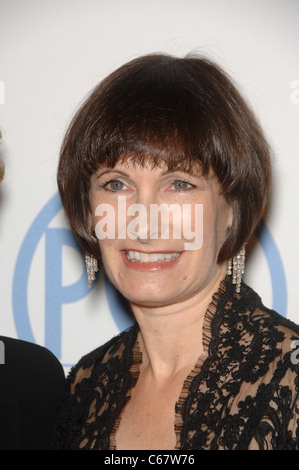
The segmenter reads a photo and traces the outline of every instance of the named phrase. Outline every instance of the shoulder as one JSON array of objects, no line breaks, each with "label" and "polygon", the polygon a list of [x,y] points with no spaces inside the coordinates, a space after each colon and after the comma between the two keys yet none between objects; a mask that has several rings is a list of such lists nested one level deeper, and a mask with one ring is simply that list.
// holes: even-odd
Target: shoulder
[{"label": "shoulder", "polygon": [[269,308],[264,305],[259,295],[250,287],[243,283],[240,297],[232,302],[235,302],[238,310],[249,314],[251,320],[255,323],[256,327],[262,331],[269,330],[277,330],[284,334],[286,340],[288,340],[299,335],[299,325],[287,318],[283,316],[274,310]]},{"label": "shoulder", "polygon": [[252,289],[245,285],[245,291],[249,299],[254,299],[252,312],[250,318],[255,325],[258,332],[265,334],[269,336],[272,335],[272,344],[275,342],[280,343],[283,347],[284,352],[290,349],[292,343],[299,338],[299,327],[296,323],[272,309],[268,308],[263,304],[261,299]]},{"label": "shoulder", "polygon": [[0,342],[3,359],[3,366],[1,366],[1,375],[4,374],[8,376],[13,375],[30,379],[33,378],[37,381],[42,377],[46,378],[49,385],[53,380],[64,382],[65,377],[62,365],[53,353],[45,347],[22,340],[3,336],[0,336]]},{"label": "shoulder", "polygon": [[222,358],[221,351],[224,347],[230,357],[238,357],[240,364],[240,374],[249,381],[253,383],[259,380],[267,374],[272,375],[276,372],[276,378],[291,373],[297,374],[297,366],[292,362],[293,358],[294,347],[299,339],[299,328],[295,323],[276,312],[264,306],[260,297],[253,289],[243,283],[239,295],[235,291],[234,286],[228,282],[227,288],[218,305],[218,314],[213,322],[213,347]]},{"label": "shoulder", "polygon": [[[269,366],[272,372],[276,369],[283,374],[298,374],[299,352],[299,326],[289,319],[281,315],[277,312],[264,306],[260,298],[252,289],[245,285],[243,292],[244,297],[248,300],[248,305],[252,305],[252,309],[248,308],[249,314],[248,324],[245,319],[247,334],[252,334],[251,348],[252,350],[252,356],[256,357],[257,362],[264,360]],[[298,361],[296,358],[297,353]]]},{"label": "shoulder", "polygon": [[0,367],[0,406],[1,412],[0,435],[0,449],[48,450],[53,436],[54,421],[59,401],[65,387],[65,377],[63,367],[55,356],[45,347],[18,339],[0,336],[2,359]]},{"label": "shoulder", "polygon": [[252,317],[255,323],[258,324],[260,334],[265,338],[264,344],[265,348],[275,348],[277,352],[275,364],[279,367],[286,367],[289,371],[291,370],[297,374],[298,374],[298,368],[296,367],[299,362],[299,326],[288,318],[284,317],[275,311],[262,306],[255,310]]},{"label": "shoulder", "polygon": [[103,362],[107,363],[109,358],[113,356],[119,348],[122,351],[124,347],[128,346],[129,348],[134,346],[136,339],[138,328],[136,324],[135,324],[128,329],[121,332],[102,345],[83,356],[75,366],[71,370],[68,376],[68,380],[71,384],[71,388],[75,387],[77,383],[81,382],[84,379],[88,379],[102,366]]},{"label": "shoulder", "polygon": [[[86,416],[91,412],[94,417],[94,406],[99,410],[103,406],[106,411],[103,417],[99,411],[100,420],[96,420],[98,426],[96,432],[99,433],[99,429],[114,420],[119,410],[124,404],[127,389],[132,383],[129,372],[132,361],[133,352],[132,351],[137,338],[138,330],[137,323],[130,328],[118,334],[104,344],[83,356],[71,370],[67,378],[67,388],[63,397],[57,418],[54,447],[58,449],[65,448],[77,448],[75,442],[81,438],[83,428],[88,426],[92,429],[91,423]],[[107,428],[103,433],[107,435]]]}]

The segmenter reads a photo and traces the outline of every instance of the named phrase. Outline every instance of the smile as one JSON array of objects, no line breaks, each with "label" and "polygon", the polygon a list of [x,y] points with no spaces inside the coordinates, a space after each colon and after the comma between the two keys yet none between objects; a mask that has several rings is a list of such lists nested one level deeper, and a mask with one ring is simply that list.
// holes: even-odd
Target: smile
[{"label": "smile", "polygon": [[170,262],[177,258],[180,254],[180,252],[162,253],[147,253],[136,251],[126,251],[126,256],[129,261],[133,263],[135,262],[140,263],[153,263]]}]

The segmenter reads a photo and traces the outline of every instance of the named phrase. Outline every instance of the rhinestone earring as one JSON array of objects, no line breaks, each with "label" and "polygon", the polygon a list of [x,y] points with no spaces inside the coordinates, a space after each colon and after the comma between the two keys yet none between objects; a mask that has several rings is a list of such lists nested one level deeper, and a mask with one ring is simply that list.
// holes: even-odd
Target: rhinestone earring
[{"label": "rhinestone earring", "polygon": [[244,274],[245,268],[245,244],[244,244],[241,249],[239,253],[234,257],[228,261],[228,272],[227,270],[228,275],[232,275],[232,283],[236,285],[236,292],[240,294],[240,288],[242,280],[242,275]]},{"label": "rhinestone earring", "polygon": [[98,270],[98,263],[96,258],[91,255],[87,253],[85,255],[86,270],[87,270],[88,285],[89,289],[91,289],[93,285],[93,282],[96,278],[95,274]]}]

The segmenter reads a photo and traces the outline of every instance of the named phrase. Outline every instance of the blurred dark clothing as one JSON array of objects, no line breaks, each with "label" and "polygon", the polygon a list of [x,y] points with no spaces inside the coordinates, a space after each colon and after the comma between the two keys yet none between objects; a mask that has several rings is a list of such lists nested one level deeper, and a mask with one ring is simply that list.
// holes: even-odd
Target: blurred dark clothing
[{"label": "blurred dark clothing", "polygon": [[50,450],[57,405],[65,385],[65,376],[62,366],[56,357],[44,347],[21,340],[0,336],[1,355],[0,372],[0,450]]}]

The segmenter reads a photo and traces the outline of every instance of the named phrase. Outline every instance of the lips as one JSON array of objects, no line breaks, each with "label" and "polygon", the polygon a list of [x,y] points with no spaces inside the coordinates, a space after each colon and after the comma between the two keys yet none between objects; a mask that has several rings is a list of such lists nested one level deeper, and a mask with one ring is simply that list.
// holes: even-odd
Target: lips
[{"label": "lips", "polygon": [[129,250],[124,250],[126,251],[122,251],[122,255],[124,262],[126,266],[132,269],[143,271],[156,271],[170,268],[176,263],[177,263],[182,253],[183,252],[145,252]]},{"label": "lips", "polygon": [[126,255],[127,259],[131,262],[149,263],[162,262],[168,262],[172,261],[177,258],[180,254],[180,252],[160,253],[148,253],[136,251],[133,251],[129,250],[131,251],[126,251]]}]

